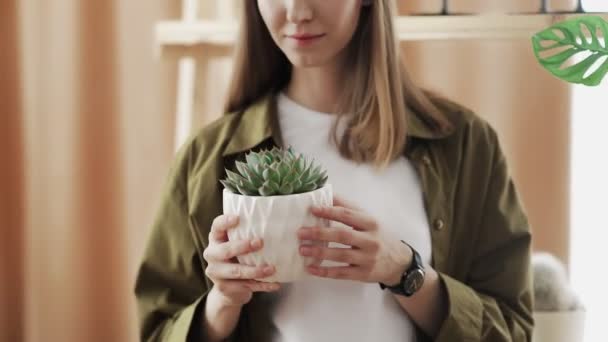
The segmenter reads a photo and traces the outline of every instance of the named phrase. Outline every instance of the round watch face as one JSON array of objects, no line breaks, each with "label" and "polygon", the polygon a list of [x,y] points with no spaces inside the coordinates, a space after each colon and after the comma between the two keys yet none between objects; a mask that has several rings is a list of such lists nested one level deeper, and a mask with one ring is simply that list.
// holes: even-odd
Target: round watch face
[{"label": "round watch face", "polygon": [[416,269],[409,273],[406,278],[404,284],[404,291],[408,294],[412,294],[419,290],[422,286],[424,279],[424,271],[420,269]]}]

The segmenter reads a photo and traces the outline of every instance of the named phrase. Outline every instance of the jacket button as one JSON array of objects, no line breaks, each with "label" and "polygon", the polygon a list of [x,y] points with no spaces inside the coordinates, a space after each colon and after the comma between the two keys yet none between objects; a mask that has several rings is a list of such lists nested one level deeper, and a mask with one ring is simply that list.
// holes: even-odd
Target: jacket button
[{"label": "jacket button", "polygon": [[445,225],[444,221],[440,219],[436,219],[433,224],[434,229],[438,231],[442,231],[445,226]]},{"label": "jacket button", "polygon": [[424,155],[422,158],[422,163],[426,166],[430,166],[431,164],[431,160],[429,156],[428,155]]}]

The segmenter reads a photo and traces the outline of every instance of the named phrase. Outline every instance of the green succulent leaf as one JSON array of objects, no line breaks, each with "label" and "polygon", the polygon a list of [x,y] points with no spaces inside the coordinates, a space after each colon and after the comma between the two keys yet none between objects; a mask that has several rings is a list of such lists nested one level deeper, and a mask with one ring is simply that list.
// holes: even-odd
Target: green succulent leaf
[{"label": "green succulent leaf", "polygon": [[254,167],[249,166],[246,164],[239,162],[237,162],[237,168],[243,177],[247,179],[256,187],[260,186],[262,185],[264,181],[261,175],[258,175],[254,170],[253,172]]},{"label": "green succulent leaf", "polygon": [[312,191],[316,189],[317,189],[317,185],[313,182],[308,183],[304,184],[303,184],[302,188],[301,186],[302,192],[307,192]]},{"label": "green succulent leaf", "polygon": [[324,186],[328,179],[328,176],[326,175],[322,177],[317,183],[317,187],[320,188]]},{"label": "green succulent leaf", "polygon": [[269,182],[265,182],[259,190],[260,195],[265,196],[272,196],[276,194],[277,194],[278,191],[276,191],[270,186]]},{"label": "green succulent leaf", "polygon": [[286,176],[291,172],[291,168],[287,162],[284,161],[278,162],[277,169],[280,175],[282,175],[281,179],[286,178]]},{"label": "green succulent leaf", "polygon": [[314,169],[310,170],[310,171],[306,178],[304,178],[301,180],[305,183],[313,182],[321,177],[320,176],[321,171],[320,167],[315,167]]},{"label": "green succulent leaf", "polygon": [[248,174],[246,170],[247,169],[247,165],[245,163],[238,161],[235,162],[235,163],[237,170],[241,176],[246,177],[248,176]]},{"label": "green succulent leaf", "polygon": [[280,176],[277,170],[271,166],[270,166],[263,171],[263,179],[266,181],[271,181],[280,184]]},{"label": "green succulent leaf", "polygon": [[246,179],[244,179],[238,184],[242,187],[246,189],[250,192],[254,193],[258,192],[258,189],[253,183]]},{"label": "green succulent leaf", "polygon": [[264,179],[263,176],[264,166],[260,164],[258,164],[254,168],[253,167],[254,171],[259,178],[263,180]]},{"label": "green succulent leaf", "polygon": [[255,192],[248,189],[242,186],[238,185],[237,186],[238,192],[243,195],[252,196],[253,196],[257,195],[257,191]]},{"label": "green succulent leaf", "polygon": [[282,184],[291,183],[292,183],[296,180],[298,175],[297,174],[294,170],[291,170],[282,180]]},{"label": "green succulent leaf", "polygon": [[285,195],[292,194],[294,189],[293,190],[293,186],[290,184],[284,184],[280,187],[279,192],[280,194]]},{"label": "green succulent leaf", "polygon": [[273,158],[271,154],[269,153],[265,153],[263,157],[263,159],[266,165],[269,165],[273,163]]},{"label": "green succulent leaf", "polygon": [[[533,49],[536,57],[542,66],[555,76],[568,82],[590,86],[595,86],[599,85],[608,72],[608,22],[599,16],[585,16],[559,22],[536,34],[532,38]],[[585,57],[572,66],[567,63],[573,56],[585,53]],[[553,51],[557,52],[548,56],[541,55]],[[589,38],[587,38],[585,31],[589,33]],[[601,32],[602,38],[597,32]]]},{"label": "green succulent leaf", "polygon": [[[248,165],[242,162],[238,161],[235,163],[238,173],[239,171],[240,176],[248,180],[252,183],[256,184],[256,175],[249,169]],[[261,184],[262,182],[258,183]]]},{"label": "green succulent leaf", "polygon": [[242,179],[235,183],[237,189],[239,193],[245,195],[254,196],[258,194],[258,190],[247,180],[243,178],[244,179]]},{"label": "green succulent leaf", "polygon": [[239,192],[235,184],[232,183],[228,180],[220,180],[221,184],[223,184],[225,188],[234,193],[239,193]]},{"label": "green succulent leaf", "polygon": [[238,174],[233,172],[229,170],[226,170],[228,179],[234,183],[235,184],[237,184],[244,178]]},{"label": "green succulent leaf", "polygon": [[291,166],[293,163],[297,158],[298,157],[293,148],[293,147],[290,146],[287,150],[286,154],[285,155],[285,160],[288,161],[288,162]]},{"label": "green succulent leaf", "polygon": [[313,164],[311,163],[307,165],[306,166],[306,162],[304,165],[304,170],[301,174],[300,178],[303,182],[307,179],[309,178]]},{"label": "green succulent leaf", "polygon": [[246,155],[246,160],[247,164],[251,167],[253,167],[257,166],[260,162],[260,155],[259,155],[255,153],[250,153]]},{"label": "green succulent leaf", "polygon": [[299,156],[298,156],[294,163],[294,166],[296,170],[298,173],[302,173],[304,170],[305,166],[305,162],[301,155]]},{"label": "green succulent leaf", "polygon": [[300,179],[296,179],[292,184],[292,185],[294,189],[294,193],[298,193],[305,192],[302,190],[303,184]]},{"label": "green succulent leaf", "polygon": [[321,187],[327,179],[327,175],[326,171],[321,171],[315,178],[315,182],[319,188],[320,187]]},{"label": "green succulent leaf", "polygon": [[272,181],[268,181],[268,186],[271,188],[274,193],[279,193],[280,188],[279,184]]},{"label": "green succulent leaf", "polygon": [[283,152],[277,148],[276,147],[272,149],[270,153],[274,162],[281,161],[283,157]]}]

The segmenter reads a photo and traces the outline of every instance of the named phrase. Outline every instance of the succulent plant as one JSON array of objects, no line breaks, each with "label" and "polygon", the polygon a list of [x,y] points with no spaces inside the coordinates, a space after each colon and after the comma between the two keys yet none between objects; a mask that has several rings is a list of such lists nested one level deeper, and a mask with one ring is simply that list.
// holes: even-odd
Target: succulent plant
[{"label": "succulent plant", "polygon": [[309,162],[302,154],[296,154],[292,148],[284,149],[275,147],[271,150],[263,150],[259,152],[250,152],[245,156],[246,162],[236,161],[237,173],[226,169],[227,177],[220,181],[228,190],[234,193],[250,196],[263,196],[286,195],[309,192],[323,187],[328,178],[326,171],[316,164],[313,160]]}]

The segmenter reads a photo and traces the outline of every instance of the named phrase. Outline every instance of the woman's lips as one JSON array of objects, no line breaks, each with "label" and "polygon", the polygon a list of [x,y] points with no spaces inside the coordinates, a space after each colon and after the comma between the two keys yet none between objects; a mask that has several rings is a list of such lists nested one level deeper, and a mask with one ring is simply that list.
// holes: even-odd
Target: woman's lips
[{"label": "woman's lips", "polygon": [[325,35],[326,34],[295,34],[293,35],[287,35],[288,38],[294,41],[295,41],[298,46],[304,46],[309,45],[317,41]]}]

